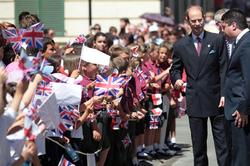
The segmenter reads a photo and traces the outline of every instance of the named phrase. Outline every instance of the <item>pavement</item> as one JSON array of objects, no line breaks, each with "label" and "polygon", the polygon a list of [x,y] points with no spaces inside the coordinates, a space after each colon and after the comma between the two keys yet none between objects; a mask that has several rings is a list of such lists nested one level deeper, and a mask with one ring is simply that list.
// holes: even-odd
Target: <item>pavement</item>
[{"label": "pavement", "polygon": [[[151,161],[141,161],[140,166],[189,166],[193,166],[193,156],[192,151],[191,136],[189,126],[188,119],[187,115],[181,119],[177,119],[176,123],[177,125],[176,131],[177,133],[176,139],[177,143],[181,148],[182,146],[182,151],[173,157],[169,158],[164,158]],[[215,153],[214,145],[212,137],[210,122],[208,120],[208,135],[207,148],[208,146],[207,152],[210,166],[217,166],[217,163]]]}]

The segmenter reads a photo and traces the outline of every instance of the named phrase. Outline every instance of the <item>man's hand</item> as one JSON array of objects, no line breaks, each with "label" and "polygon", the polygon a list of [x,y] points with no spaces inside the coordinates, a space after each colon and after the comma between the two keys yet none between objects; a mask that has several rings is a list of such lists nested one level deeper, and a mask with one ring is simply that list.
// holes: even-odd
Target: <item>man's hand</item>
[{"label": "man's hand", "polygon": [[246,126],[248,123],[248,115],[245,115],[236,110],[232,115],[234,118],[235,116],[235,126],[237,126],[239,128]]},{"label": "man's hand", "polygon": [[218,108],[223,107],[224,107],[225,101],[225,97],[221,97],[220,102]]},{"label": "man's hand", "polygon": [[175,83],[174,87],[178,90],[179,89],[183,86],[184,82],[180,79],[178,79]]}]

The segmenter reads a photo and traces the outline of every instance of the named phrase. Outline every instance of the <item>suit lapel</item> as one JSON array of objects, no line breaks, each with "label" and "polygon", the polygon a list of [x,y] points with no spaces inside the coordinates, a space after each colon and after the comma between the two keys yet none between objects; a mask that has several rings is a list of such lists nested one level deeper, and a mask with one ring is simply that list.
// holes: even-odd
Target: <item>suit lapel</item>
[{"label": "suit lapel", "polygon": [[243,35],[241,39],[239,40],[234,49],[229,60],[228,66],[227,67],[227,71],[231,65],[232,61],[233,57],[234,59],[235,54],[237,51],[237,50],[239,47],[241,43],[244,39],[246,36],[250,34],[250,32],[247,32],[247,33]]},{"label": "suit lapel", "polygon": [[195,65],[191,65],[194,66],[194,78],[197,78],[198,74],[199,58],[193,41],[192,35],[189,35],[187,41],[187,49],[190,53],[186,55],[191,56],[187,58],[190,59],[190,63]]}]

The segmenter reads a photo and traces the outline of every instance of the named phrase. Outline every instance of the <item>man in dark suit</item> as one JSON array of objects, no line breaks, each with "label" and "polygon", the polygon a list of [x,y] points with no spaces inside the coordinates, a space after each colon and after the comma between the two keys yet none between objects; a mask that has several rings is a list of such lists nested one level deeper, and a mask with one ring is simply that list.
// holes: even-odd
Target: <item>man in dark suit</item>
[{"label": "man in dark suit", "polygon": [[246,166],[250,164],[250,124],[248,123],[249,119],[250,111],[250,50],[250,34],[245,16],[241,11],[234,9],[227,11],[222,17],[223,24],[223,31],[227,37],[235,40],[232,53],[226,72],[225,81],[225,116],[230,124],[231,135],[232,139],[232,155],[231,157],[232,161],[231,165],[236,166]]},{"label": "man in dark suit", "polygon": [[226,54],[224,54],[224,41],[221,35],[210,33],[204,30],[204,16],[202,8],[199,6],[192,6],[186,10],[186,18],[192,30],[192,33],[178,41],[174,46],[173,59],[173,64],[170,71],[171,76],[171,80],[176,89],[184,85],[181,77],[183,69],[185,69],[187,76],[186,96],[187,102],[187,113],[189,117],[189,121],[193,148],[194,162],[194,166],[204,166],[208,165],[207,150],[207,123],[208,117],[210,118],[215,146],[218,165],[223,166],[223,165],[228,166],[228,161],[229,152],[226,139],[224,114],[222,109],[218,109],[224,106],[224,98],[222,98],[222,90],[221,86],[224,80],[223,73],[226,64],[225,62]]}]

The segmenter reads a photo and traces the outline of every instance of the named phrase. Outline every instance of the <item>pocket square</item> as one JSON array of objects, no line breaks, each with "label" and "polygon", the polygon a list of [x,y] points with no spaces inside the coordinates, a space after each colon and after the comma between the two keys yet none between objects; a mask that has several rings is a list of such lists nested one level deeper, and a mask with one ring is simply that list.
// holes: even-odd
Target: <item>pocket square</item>
[{"label": "pocket square", "polygon": [[210,50],[209,54],[211,54],[215,53],[215,50]]}]

